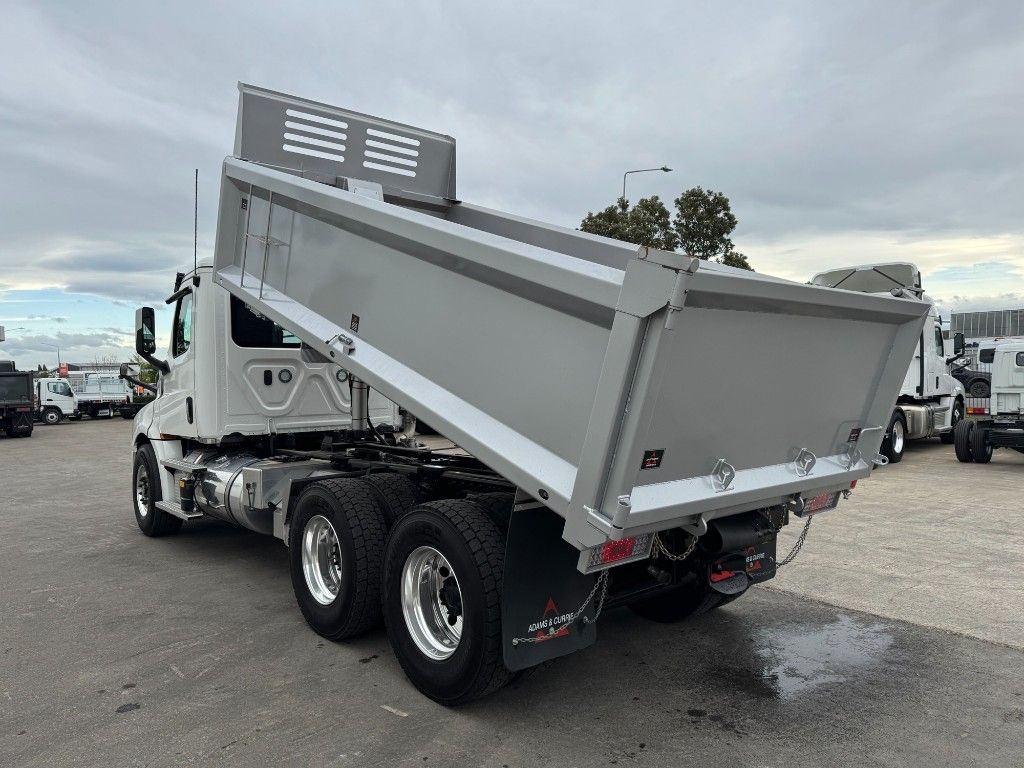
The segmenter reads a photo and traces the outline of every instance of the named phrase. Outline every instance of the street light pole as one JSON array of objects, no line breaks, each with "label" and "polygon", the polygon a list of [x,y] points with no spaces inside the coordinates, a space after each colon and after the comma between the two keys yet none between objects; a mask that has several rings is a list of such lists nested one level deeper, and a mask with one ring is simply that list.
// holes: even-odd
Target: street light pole
[{"label": "street light pole", "polygon": [[670,172],[673,170],[665,166],[656,168],[636,169],[626,171],[623,175],[622,200],[626,198],[626,187],[627,175],[635,173],[660,171],[663,172]]}]

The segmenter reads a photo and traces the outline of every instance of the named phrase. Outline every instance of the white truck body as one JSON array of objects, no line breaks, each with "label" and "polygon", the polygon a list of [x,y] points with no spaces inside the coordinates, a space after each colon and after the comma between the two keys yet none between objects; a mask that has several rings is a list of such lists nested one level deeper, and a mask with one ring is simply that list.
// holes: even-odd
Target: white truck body
[{"label": "white truck body", "polygon": [[845,267],[818,274],[812,280],[812,284],[881,295],[898,294],[916,298],[928,306],[928,319],[917,343],[894,407],[882,446],[882,452],[891,463],[902,460],[906,440],[938,436],[945,442],[952,443],[954,429],[965,413],[965,387],[949,372],[949,364],[956,356],[943,336],[941,321],[933,301],[923,292],[919,268],[910,263],[886,263]]},{"label": "white truck body", "polygon": [[[516,671],[591,644],[597,635],[593,622],[607,604],[630,604],[640,615],[684,617],[775,575],[775,535],[790,517],[833,508],[857,481],[869,475],[928,308],[919,301],[802,285],[524,219],[459,201],[455,192],[455,141],[448,136],[252,87],[241,85],[235,150],[224,162],[214,263],[180,276],[169,299],[175,315],[166,359],[156,358],[155,312],[141,307],[136,316],[136,350],[160,371],[155,399],[135,419],[132,486],[136,521],[147,536],[174,533],[184,521],[207,514],[286,541],[296,599],[310,627],[329,638],[351,637],[383,619],[403,668],[420,691],[448,705],[495,691]],[[412,414],[423,418],[459,450],[429,450],[414,439]]]},{"label": "white truck body", "polygon": [[58,423],[63,419],[77,417],[79,413],[76,397],[68,381],[62,378],[40,378],[35,380],[35,406],[38,419],[45,424],[53,425]]},{"label": "white truck body", "polygon": [[991,403],[989,416],[961,423],[956,430],[954,445],[958,460],[965,463],[987,463],[991,461],[994,449],[1009,448],[1024,453],[1024,340],[1015,340],[996,343],[992,355]]}]

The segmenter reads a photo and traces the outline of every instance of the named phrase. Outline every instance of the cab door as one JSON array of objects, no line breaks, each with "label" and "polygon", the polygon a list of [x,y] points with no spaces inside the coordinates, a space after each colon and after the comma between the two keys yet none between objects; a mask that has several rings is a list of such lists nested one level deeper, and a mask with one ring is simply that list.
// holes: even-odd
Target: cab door
[{"label": "cab door", "polygon": [[63,380],[47,381],[44,388],[41,392],[42,398],[40,405],[40,409],[44,409],[50,407],[56,407],[65,415],[71,415],[75,410],[75,399],[72,391],[67,381]]},{"label": "cab door", "polygon": [[160,377],[159,396],[154,402],[155,416],[161,433],[183,437],[197,437],[195,405],[195,360],[196,354],[194,342],[196,314],[194,290],[189,290],[181,295],[175,305],[169,352],[167,363],[169,370]]},{"label": "cab door", "polygon": [[[936,323],[930,331],[927,325],[924,332],[925,348],[923,352],[925,359],[925,374],[923,384],[923,394],[927,397],[949,394],[943,380],[949,373],[945,362],[944,341],[940,324]],[[930,339],[928,333],[932,334]]]}]

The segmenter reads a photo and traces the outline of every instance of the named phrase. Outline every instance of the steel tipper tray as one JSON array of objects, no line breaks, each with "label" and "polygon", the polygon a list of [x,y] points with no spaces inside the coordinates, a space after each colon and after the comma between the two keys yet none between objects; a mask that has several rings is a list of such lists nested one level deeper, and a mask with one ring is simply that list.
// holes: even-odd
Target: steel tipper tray
[{"label": "steel tipper tray", "polygon": [[[243,85],[235,154],[224,162],[214,270],[219,284],[387,397],[409,410],[565,520],[562,537],[580,551],[648,532],[682,527],[699,534],[716,518],[841,490],[869,473],[928,308],[920,302],[800,284],[552,226],[457,201],[454,182],[455,146],[452,138]],[[295,150],[287,138],[292,114],[334,133],[332,151]],[[249,129],[246,114],[261,115]]]}]

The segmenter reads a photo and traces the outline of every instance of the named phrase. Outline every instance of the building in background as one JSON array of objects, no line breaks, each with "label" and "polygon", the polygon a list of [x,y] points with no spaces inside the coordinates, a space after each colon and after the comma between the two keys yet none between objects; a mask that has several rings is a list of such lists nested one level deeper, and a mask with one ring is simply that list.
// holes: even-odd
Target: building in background
[{"label": "building in background", "polygon": [[1001,337],[1024,336],[1024,308],[1020,309],[994,310],[975,312],[952,312],[949,329],[950,334],[962,331],[968,343],[975,341],[990,340]]}]

